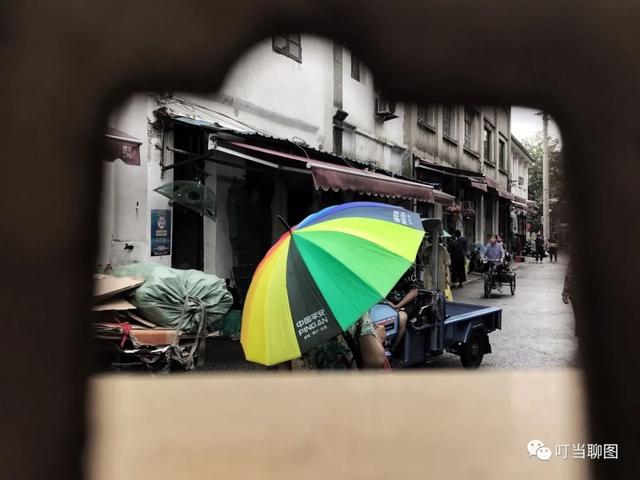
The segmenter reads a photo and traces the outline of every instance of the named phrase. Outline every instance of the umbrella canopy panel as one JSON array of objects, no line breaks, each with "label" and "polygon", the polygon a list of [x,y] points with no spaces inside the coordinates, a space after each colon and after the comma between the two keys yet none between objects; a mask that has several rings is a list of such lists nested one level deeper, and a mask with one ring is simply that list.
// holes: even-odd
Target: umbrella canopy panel
[{"label": "umbrella canopy panel", "polygon": [[333,338],[350,327],[372,306],[386,296],[401,276],[413,263],[424,233],[418,214],[396,207],[378,203],[356,202],[326,209],[309,217],[289,232],[285,233],[258,266],[248,293],[243,316],[241,340],[247,359],[269,365],[296,358],[327,340]]}]

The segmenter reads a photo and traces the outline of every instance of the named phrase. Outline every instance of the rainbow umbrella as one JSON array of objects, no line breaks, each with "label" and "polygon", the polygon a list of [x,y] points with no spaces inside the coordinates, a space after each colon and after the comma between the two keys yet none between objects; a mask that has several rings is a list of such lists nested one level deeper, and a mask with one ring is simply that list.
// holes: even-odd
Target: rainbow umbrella
[{"label": "rainbow umbrella", "polygon": [[415,213],[399,207],[374,202],[354,202],[327,208],[308,217],[294,228],[287,231],[269,251],[256,270],[248,292],[242,317],[241,342],[247,360],[267,365],[272,365],[296,358],[324,342],[339,335],[351,326],[371,307],[385,297],[401,276],[413,263],[424,233],[419,216]]}]

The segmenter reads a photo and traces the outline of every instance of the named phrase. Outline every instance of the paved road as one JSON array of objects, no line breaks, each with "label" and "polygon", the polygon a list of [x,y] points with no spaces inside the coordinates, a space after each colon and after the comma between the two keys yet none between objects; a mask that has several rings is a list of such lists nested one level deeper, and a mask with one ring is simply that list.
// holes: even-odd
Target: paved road
[{"label": "paved road", "polygon": [[[497,306],[503,309],[502,330],[492,333],[490,337],[493,353],[484,357],[481,368],[521,369],[528,368],[538,368],[543,369],[576,366],[576,357],[577,343],[574,334],[574,321],[571,307],[562,303],[561,294],[566,266],[566,257],[557,263],[551,264],[547,262],[540,264],[532,263],[518,264],[516,294],[512,297],[507,286],[502,296],[495,291],[491,299],[484,299],[482,291],[483,285],[480,278],[473,275],[468,277],[472,280],[459,289],[453,289],[454,300],[472,304]],[[428,367],[450,367],[461,368],[457,357],[450,355],[443,355]]]},{"label": "paved road", "polygon": [[[522,369],[533,368],[545,369],[574,366],[577,346],[574,334],[574,323],[572,309],[561,302],[561,292],[567,261],[561,258],[558,264],[517,264],[517,290],[515,296],[511,296],[507,287],[502,295],[494,291],[491,299],[484,299],[482,291],[483,285],[480,276],[469,275],[470,281],[461,289],[453,289],[454,300],[467,303],[498,306],[503,309],[502,330],[490,334],[493,353],[486,355],[480,368]],[[239,343],[221,339],[208,341],[206,365],[199,370],[261,370],[265,367],[245,362]],[[425,368],[461,368],[458,357],[451,354],[444,354]]]}]

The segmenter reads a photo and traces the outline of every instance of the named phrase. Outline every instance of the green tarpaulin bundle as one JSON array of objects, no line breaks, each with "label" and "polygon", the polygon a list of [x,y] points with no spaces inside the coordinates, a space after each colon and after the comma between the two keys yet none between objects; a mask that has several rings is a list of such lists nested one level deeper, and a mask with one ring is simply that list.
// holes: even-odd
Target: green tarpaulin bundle
[{"label": "green tarpaulin bundle", "polygon": [[144,317],[160,326],[177,329],[186,333],[197,333],[205,328],[210,331],[220,330],[222,317],[229,311],[234,300],[226,288],[225,281],[215,276],[195,270],[180,270],[149,262],[117,267],[113,270],[113,276],[126,276],[143,277],[146,281],[133,292],[130,300],[141,312]]}]

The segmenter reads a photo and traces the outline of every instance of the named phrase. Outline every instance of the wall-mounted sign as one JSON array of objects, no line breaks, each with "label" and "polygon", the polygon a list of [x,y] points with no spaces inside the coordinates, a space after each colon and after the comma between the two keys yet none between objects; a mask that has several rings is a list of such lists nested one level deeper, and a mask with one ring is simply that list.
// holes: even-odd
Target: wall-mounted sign
[{"label": "wall-mounted sign", "polygon": [[172,211],[168,209],[151,209],[151,256],[163,256],[171,254],[171,215]]}]

